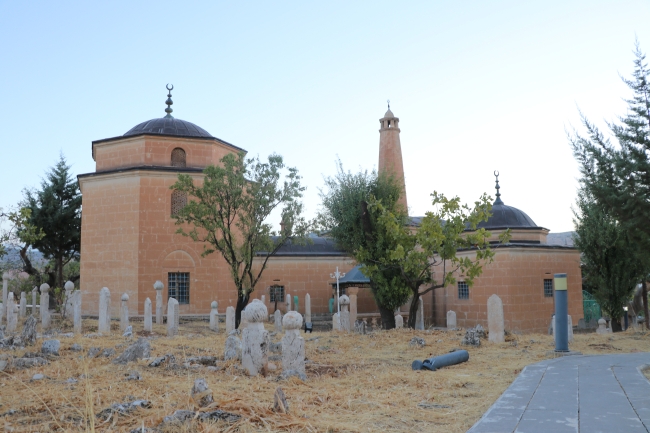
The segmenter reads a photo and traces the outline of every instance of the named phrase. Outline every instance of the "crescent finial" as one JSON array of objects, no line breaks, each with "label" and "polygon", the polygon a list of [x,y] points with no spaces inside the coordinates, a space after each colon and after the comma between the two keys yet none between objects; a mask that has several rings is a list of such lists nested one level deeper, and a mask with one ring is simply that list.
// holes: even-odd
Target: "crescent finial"
[{"label": "crescent finial", "polygon": [[168,91],[172,91],[174,88],[173,84],[172,84],[170,89],[169,85],[170,86],[169,82],[166,86],[166,87]]}]

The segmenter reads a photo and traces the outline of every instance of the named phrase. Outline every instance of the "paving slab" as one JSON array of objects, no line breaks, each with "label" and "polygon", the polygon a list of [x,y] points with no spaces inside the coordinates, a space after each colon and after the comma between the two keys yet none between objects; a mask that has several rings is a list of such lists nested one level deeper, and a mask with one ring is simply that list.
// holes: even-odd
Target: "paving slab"
[{"label": "paving slab", "polygon": [[642,353],[589,356],[572,356],[543,361],[526,367],[517,378],[468,433],[544,433],[551,432],[592,433],[622,431],[629,433],[650,433],[650,384],[640,369],[650,365],[650,353]]}]

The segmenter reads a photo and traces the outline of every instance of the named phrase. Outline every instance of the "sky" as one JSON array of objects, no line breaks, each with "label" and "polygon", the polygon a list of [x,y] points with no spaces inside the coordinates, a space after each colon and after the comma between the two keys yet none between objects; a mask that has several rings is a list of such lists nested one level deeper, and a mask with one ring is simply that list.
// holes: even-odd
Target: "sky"
[{"label": "sky", "polygon": [[470,203],[486,192],[494,197],[494,171],[498,169],[503,202],[526,212],[537,224],[556,232],[573,230],[572,210],[580,175],[566,135],[581,130],[580,112],[601,127],[625,113],[629,91],[620,78],[632,74],[635,39],[645,52],[650,52],[650,2],[646,1],[410,1],[247,2],[199,1],[27,2],[0,0],[0,207],[8,208],[20,202],[25,188],[35,188],[63,153],[74,175],[95,171],[90,142],[123,134],[138,123],[165,115],[166,83],[173,84],[174,116],[201,126],[211,134],[263,158],[275,152],[303,175],[305,213],[310,218],[318,211],[323,177],[335,174],[337,158],[348,171],[371,170],[378,165],[379,122],[390,99],[392,112],[400,119],[401,139],[410,215],[422,215],[431,208],[430,195],[434,190]]}]

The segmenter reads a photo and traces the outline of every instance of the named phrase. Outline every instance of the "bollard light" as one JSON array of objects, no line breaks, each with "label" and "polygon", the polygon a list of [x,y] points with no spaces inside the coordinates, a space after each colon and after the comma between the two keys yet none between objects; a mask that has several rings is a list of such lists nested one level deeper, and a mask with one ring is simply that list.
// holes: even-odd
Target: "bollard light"
[{"label": "bollard light", "polygon": [[567,273],[554,274],[555,304],[555,352],[568,352],[568,307],[567,284]]},{"label": "bollard light", "polygon": [[626,305],[624,308],[623,306],[624,314],[624,330],[627,330],[629,325],[628,318],[628,313],[627,315],[628,309],[628,308]]}]

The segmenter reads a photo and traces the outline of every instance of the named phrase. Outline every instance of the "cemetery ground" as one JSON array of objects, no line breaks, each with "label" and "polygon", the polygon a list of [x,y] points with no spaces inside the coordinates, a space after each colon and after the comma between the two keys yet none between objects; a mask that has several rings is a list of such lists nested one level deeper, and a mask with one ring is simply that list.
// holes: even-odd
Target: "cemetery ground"
[{"label": "cemetery ground", "polygon": [[[50,356],[47,365],[0,372],[0,426],[6,431],[97,431],[128,432],[134,431],[233,432],[280,431],[331,432],[410,432],[433,431],[464,432],[472,426],[513,381],[525,366],[548,358],[554,347],[552,336],[537,334],[507,335],[505,343],[490,343],[484,340],[480,347],[460,346],[464,331],[396,329],[365,334],[324,332],[302,333],[306,341],[307,379],[279,380],[282,363],[278,353],[269,352],[270,359],[278,368],[265,376],[247,377],[238,360],[222,361],[226,336],[222,322],[220,334],[210,331],[206,322],[196,321],[181,323],[179,335],[168,339],[164,325],[154,325],[153,333],[144,333],[142,322],[133,322],[134,338],[122,337],[118,322],[112,322],[112,336],[97,336],[97,321],[84,319],[82,336],[52,336],[61,342],[59,356]],[[625,353],[650,350],[650,333],[629,330],[618,334],[576,334],[570,349],[587,354]],[[411,371],[411,361],[447,353],[456,348],[468,349],[470,357],[468,362],[436,371]],[[149,366],[151,359],[118,366],[111,361],[140,337],[150,338],[152,359],[172,354],[158,367]],[[241,416],[215,422],[192,420],[179,424],[161,424],[163,418],[181,409],[203,412],[217,409]],[[198,409],[190,395],[194,380],[204,378],[213,394],[214,402],[206,408]],[[38,339],[34,346],[14,350],[0,349],[0,357],[22,357],[27,352],[39,352],[43,339]],[[274,412],[274,394],[278,386],[282,388],[289,406],[288,413]],[[126,413],[106,410],[116,403],[127,403],[146,399],[146,404]],[[87,357],[92,347],[115,350],[115,355]],[[54,321],[53,326],[63,333],[72,332],[71,325]],[[409,345],[412,337],[423,338],[425,346]],[[272,335],[272,342],[279,342],[283,334]],[[70,350],[74,344],[81,345],[82,351]],[[266,324],[270,333],[274,325]]]}]

